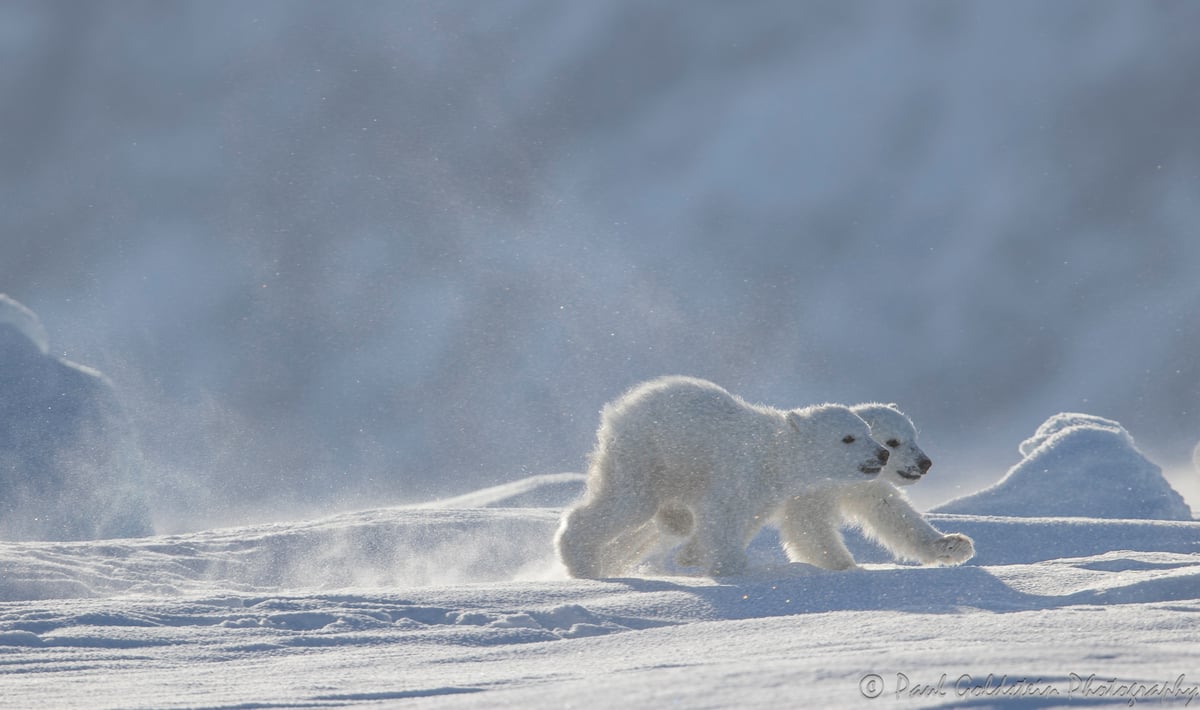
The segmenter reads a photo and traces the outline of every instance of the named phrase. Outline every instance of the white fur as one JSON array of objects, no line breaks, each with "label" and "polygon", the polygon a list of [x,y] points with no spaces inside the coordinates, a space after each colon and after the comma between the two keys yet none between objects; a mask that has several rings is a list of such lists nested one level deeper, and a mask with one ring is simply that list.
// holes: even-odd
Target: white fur
[{"label": "white fur", "polygon": [[845,569],[857,566],[843,541],[839,528],[847,523],[859,525],[867,535],[885,547],[898,558],[928,564],[958,565],[974,556],[973,541],[962,534],[944,535],[928,523],[896,486],[916,483],[932,464],[916,442],[917,434],[911,420],[895,406],[871,403],[856,406],[851,409],[869,424],[873,438],[887,446],[891,454],[884,470],[876,480],[850,486],[824,487],[788,502],[780,522],[781,536],[790,561],[808,563],[828,569]]},{"label": "white fur", "polygon": [[[845,545],[839,529],[847,523],[860,526],[868,536],[883,545],[898,558],[929,564],[956,565],[970,559],[974,555],[973,543],[968,537],[958,534],[944,535],[925,521],[896,486],[914,484],[931,466],[929,459],[916,443],[917,433],[910,419],[894,406],[871,403],[850,408],[869,425],[872,438],[884,444],[891,453],[884,469],[876,479],[839,485],[816,485],[786,503],[775,522],[779,525],[782,541],[789,560],[831,569],[855,568],[855,562]],[[661,531],[684,536],[690,534],[691,522],[688,510],[669,505],[659,511],[656,520]],[[694,563],[695,554],[689,541],[677,556],[677,561],[686,566]]]},{"label": "white fur", "polygon": [[789,502],[779,522],[782,540],[790,562],[806,562],[827,569],[846,569],[855,567],[856,563],[844,544],[839,528],[846,523],[858,524],[868,536],[883,545],[898,558],[927,564],[958,565],[974,556],[973,542],[969,537],[959,534],[943,534],[932,526],[911,505],[902,491],[886,480],[874,480],[853,485],[814,491]]},{"label": "white fur", "polygon": [[812,490],[838,490],[874,479],[888,455],[871,437],[866,423],[845,406],[828,404],[788,411],[749,404],[712,383],[692,378],[670,377],[643,383],[604,408],[588,475],[588,498],[566,514],[555,539],[559,555],[572,576],[591,578],[617,575],[637,562],[655,538],[642,532],[660,509],[676,510],[689,519],[692,536],[681,555],[713,575],[738,574],[745,566],[745,549],[753,535],[768,521],[780,516],[785,503]]},{"label": "white fur", "polygon": [[866,422],[870,428],[873,439],[882,444],[890,451],[889,459],[879,478],[900,487],[918,482],[933,464],[917,443],[917,432],[911,420],[893,404],[868,403],[852,406],[851,410]]}]

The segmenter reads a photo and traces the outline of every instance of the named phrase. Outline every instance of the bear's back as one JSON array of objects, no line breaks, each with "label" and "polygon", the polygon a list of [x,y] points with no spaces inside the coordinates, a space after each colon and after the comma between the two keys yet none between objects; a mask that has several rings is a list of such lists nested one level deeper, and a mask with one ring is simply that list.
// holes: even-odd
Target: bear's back
[{"label": "bear's back", "polygon": [[715,428],[724,429],[760,415],[757,408],[751,406],[717,385],[697,378],[672,376],[652,380],[636,387],[605,408],[604,417],[607,422],[630,433],[634,428],[642,432],[670,432],[674,435],[684,437],[690,432]]}]

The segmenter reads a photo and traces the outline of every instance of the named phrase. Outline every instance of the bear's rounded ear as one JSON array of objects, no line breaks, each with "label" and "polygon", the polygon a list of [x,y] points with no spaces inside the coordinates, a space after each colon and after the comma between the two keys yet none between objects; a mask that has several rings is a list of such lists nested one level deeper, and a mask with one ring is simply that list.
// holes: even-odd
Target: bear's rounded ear
[{"label": "bear's rounded ear", "polygon": [[787,419],[792,428],[798,432],[800,431],[800,427],[801,421],[799,413],[795,411],[790,411],[787,415]]}]

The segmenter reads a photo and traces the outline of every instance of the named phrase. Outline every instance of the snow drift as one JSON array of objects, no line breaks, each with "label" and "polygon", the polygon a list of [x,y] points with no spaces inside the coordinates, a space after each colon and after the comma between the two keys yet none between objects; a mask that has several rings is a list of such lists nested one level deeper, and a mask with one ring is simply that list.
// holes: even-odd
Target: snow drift
[{"label": "snow drift", "polygon": [[1161,469],[1143,455],[1128,432],[1117,422],[1097,416],[1077,413],[1061,413],[1048,418],[1032,436],[1021,443],[1019,449],[1024,458],[999,481],[984,490],[951,501],[932,509],[941,513],[1029,517],[1054,516],[1191,520],[1192,512],[1180,494],[1174,490],[1162,475]]}]

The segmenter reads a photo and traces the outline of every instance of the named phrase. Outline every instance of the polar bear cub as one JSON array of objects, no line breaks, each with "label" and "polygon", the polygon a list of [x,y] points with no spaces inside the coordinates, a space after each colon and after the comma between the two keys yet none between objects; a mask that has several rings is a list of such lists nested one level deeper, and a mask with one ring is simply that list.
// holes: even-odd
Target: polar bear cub
[{"label": "polar bear cub", "polygon": [[639,385],[604,408],[588,473],[588,497],[565,515],[555,538],[559,555],[573,577],[595,578],[619,574],[638,561],[645,549],[638,533],[664,506],[687,509],[691,531],[690,554],[711,576],[736,574],[746,566],[745,548],[756,532],[769,520],[777,517],[787,502],[811,489],[834,491],[875,478],[890,456],[872,437],[866,423],[846,406],[828,404],[787,411],[750,404],[712,383],[694,378],[666,377]]},{"label": "polar bear cub", "polygon": [[866,422],[870,428],[874,439],[889,449],[890,458],[878,479],[901,487],[917,483],[932,467],[932,461],[917,444],[917,432],[911,420],[894,404],[867,403],[852,406],[851,410]]},{"label": "polar bear cub", "polygon": [[[893,404],[869,403],[851,407],[869,426],[872,438],[889,448],[890,456],[883,470],[877,478],[839,486],[817,485],[786,503],[778,519],[783,545],[790,561],[807,563],[827,569],[849,569],[857,565],[845,545],[839,529],[847,523],[855,524],[899,558],[930,564],[956,565],[969,560],[974,554],[973,542],[966,536],[959,534],[944,535],[931,526],[895,486],[915,484],[930,469],[932,462],[916,443],[917,433],[910,419]],[[689,536],[692,525],[691,513],[686,507],[672,504],[660,508],[656,518],[659,530],[678,536]],[[687,567],[695,564],[695,552],[689,540],[675,557],[678,563]],[[658,537],[651,529],[646,535]]]},{"label": "polar bear cub", "polygon": [[877,478],[844,486],[818,486],[788,502],[780,519],[780,532],[789,561],[809,563],[826,569],[846,569],[855,567],[856,563],[844,544],[839,528],[845,523],[858,524],[867,536],[881,544],[897,557],[926,564],[958,565],[974,556],[974,542],[963,534],[943,534],[927,522],[896,486],[914,484],[930,469],[931,461],[916,443],[917,433],[910,419],[895,406],[873,403],[855,406],[851,409],[868,423],[873,437],[887,447],[891,455],[883,471]]}]

